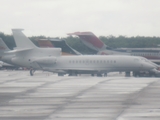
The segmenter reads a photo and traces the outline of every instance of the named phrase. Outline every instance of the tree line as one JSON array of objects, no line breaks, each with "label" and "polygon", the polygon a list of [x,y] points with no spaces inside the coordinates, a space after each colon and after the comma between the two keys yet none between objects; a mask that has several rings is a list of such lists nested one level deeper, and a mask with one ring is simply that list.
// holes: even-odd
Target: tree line
[{"label": "tree line", "polygon": [[[99,36],[99,39],[103,41],[106,45],[112,48],[119,48],[123,47],[128,48],[145,48],[150,47],[154,48],[159,47],[160,43],[160,37],[150,37],[140,36],[132,37],[120,36],[116,37],[111,35],[109,36]],[[64,38],[58,38],[57,36],[57,39],[62,39],[66,41],[68,45],[69,45],[76,50],[84,54],[87,53],[92,53],[93,51],[84,45],[80,40],[80,38],[76,37],[69,36]],[[2,33],[0,33],[0,38],[4,39],[3,40],[10,49],[12,49],[17,46],[16,45],[14,40],[13,35],[9,35]],[[52,37],[40,36],[32,36],[28,38],[31,39],[34,43],[34,44],[38,46],[37,39],[49,39]]]}]

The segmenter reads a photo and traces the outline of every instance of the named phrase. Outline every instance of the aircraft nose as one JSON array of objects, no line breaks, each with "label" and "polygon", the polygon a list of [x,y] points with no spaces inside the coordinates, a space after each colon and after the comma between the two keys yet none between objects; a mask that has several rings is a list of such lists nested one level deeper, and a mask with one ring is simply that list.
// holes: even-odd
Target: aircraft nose
[{"label": "aircraft nose", "polygon": [[158,67],[153,64],[146,62],[147,63],[142,63],[143,69],[148,70],[153,69]]}]

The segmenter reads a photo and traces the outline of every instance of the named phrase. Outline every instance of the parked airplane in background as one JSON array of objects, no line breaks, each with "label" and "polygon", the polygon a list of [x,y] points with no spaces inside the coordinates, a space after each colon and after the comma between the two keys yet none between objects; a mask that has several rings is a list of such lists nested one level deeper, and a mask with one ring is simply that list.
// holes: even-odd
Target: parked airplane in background
[{"label": "parked airplane in background", "polygon": [[3,62],[1,60],[0,63],[0,69],[2,69],[3,65],[2,66]]},{"label": "parked airplane in background", "polygon": [[97,54],[106,55],[113,55],[120,54],[118,55],[125,54],[135,56],[142,56],[158,64],[160,64],[160,48],[121,48],[113,49],[104,44],[102,41],[91,32],[77,32],[73,33],[69,33],[68,35],[75,35],[79,36],[82,42],[87,46],[92,49],[96,50],[97,52]]},{"label": "parked airplane in background", "polygon": [[16,66],[6,63],[2,61],[0,61],[0,69],[13,69],[11,70],[16,69],[18,69],[18,66]]},{"label": "parked airplane in background", "polygon": [[61,48],[62,50],[62,55],[81,55],[81,53],[80,53],[74,49],[69,46],[66,42],[65,40],[57,39],[39,39],[41,40],[37,40],[39,47],[46,48],[46,47],[55,48]]},{"label": "parked airplane in background", "polygon": [[109,55],[118,55],[116,54],[123,55],[130,55],[129,53],[116,51],[117,50],[113,50],[102,42],[101,40],[92,33],[90,32],[77,32],[73,33],[68,33],[68,35],[77,35],[84,44],[91,49],[95,50],[96,51],[95,54],[97,54],[97,51],[99,55],[100,53],[98,52],[102,52],[102,54]]},{"label": "parked airplane in background", "polygon": [[[17,65],[31,68],[37,70],[42,70],[60,73],[67,73],[71,75],[76,74],[88,73],[93,75],[96,74],[100,76],[104,73],[106,73],[114,71],[124,71],[128,72],[133,71],[136,76],[140,70],[144,71],[148,71],[151,73],[160,73],[156,70],[157,66],[153,63],[152,63],[144,58],[140,57],[130,56],[123,56],[123,58],[118,55],[112,56],[112,55],[107,56],[89,55],[69,56],[61,56],[61,49],[55,48],[39,48],[34,45],[21,31],[23,30],[21,29],[13,29],[12,31],[17,47],[19,47],[12,51],[7,52],[15,55],[9,60],[12,62]],[[5,55],[1,57],[3,58],[1,59],[5,61]],[[31,70],[30,73],[32,76],[34,70]]]},{"label": "parked airplane in background", "polygon": [[[18,69],[18,66],[14,65],[11,61],[5,61],[7,62],[0,61],[0,62],[1,69]],[[4,52],[10,51],[10,50],[7,46],[0,37],[0,59],[1,61],[2,55],[4,58],[3,54],[4,56]],[[5,54],[5,59],[6,58],[10,58],[10,59],[14,56],[10,54]]]}]

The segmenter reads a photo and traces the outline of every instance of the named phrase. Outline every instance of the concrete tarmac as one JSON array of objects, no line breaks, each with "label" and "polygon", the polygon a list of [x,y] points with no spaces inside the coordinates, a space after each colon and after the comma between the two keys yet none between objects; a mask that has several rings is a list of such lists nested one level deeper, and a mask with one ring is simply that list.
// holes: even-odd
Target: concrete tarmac
[{"label": "concrete tarmac", "polygon": [[110,77],[98,77],[84,76],[70,77],[66,76],[62,77],[59,77],[55,74],[50,73],[46,72],[40,72],[35,73],[35,76],[29,76],[29,71],[0,71],[0,120],[160,120],[160,78],[144,78],[124,77],[124,75],[119,75],[116,73],[110,74]]}]

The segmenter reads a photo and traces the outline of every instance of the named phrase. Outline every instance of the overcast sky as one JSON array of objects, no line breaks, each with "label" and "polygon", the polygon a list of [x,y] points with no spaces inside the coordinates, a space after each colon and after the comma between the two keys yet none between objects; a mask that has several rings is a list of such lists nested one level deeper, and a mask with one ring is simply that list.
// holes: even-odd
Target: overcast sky
[{"label": "overcast sky", "polygon": [[6,34],[11,34],[11,28],[22,28],[26,30],[22,31],[28,36],[43,35],[53,37],[66,37],[66,34],[79,31],[81,32],[86,31],[92,31],[95,35],[100,36],[105,36],[112,35],[117,36],[122,35],[130,37],[133,36],[160,36],[160,0],[0,0],[0,31]]}]

